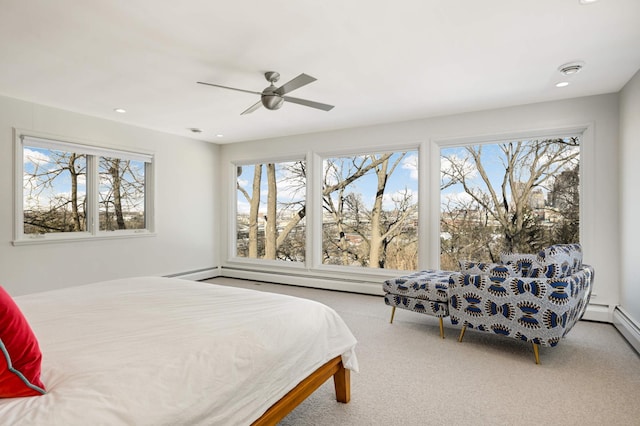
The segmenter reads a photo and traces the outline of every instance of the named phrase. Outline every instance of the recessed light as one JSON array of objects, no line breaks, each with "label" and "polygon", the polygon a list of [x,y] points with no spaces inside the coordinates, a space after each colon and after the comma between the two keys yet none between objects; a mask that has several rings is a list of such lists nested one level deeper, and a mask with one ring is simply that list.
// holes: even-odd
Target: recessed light
[{"label": "recessed light", "polygon": [[202,133],[202,129],[198,128],[191,128],[187,129],[194,133]]},{"label": "recessed light", "polygon": [[114,111],[118,113],[122,113],[122,114],[126,113],[126,110],[122,108],[115,108]]},{"label": "recessed light", "polygon": [[563,81],[564,82],[560,82],[555,85],[555,86],[560,88],[561,87],[565,87],[569,85],[569,82]]},{"label": "recessed light", "polygon": [[579,0],[579,3],[583,5],[593,4],[594,3],[598,1],[599,0]]},{"label": "recessed light", "polygon": [[222,134],[216,134],[216,137],[221,138],[225,136]]}]

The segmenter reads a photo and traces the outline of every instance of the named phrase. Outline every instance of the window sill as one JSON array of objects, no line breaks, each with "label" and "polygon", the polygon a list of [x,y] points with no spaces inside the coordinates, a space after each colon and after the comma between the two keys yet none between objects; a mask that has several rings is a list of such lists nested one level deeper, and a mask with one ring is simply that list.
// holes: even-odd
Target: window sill
[{"label": "window sill", "polygon": [[292,276],[296,275],[302,277],[330,279],[345,279],[354,281],[371,282],[377,282],[403,275],[406,275],[416,271],[373,268],[357,266],[324,265],[308,265],[303,262],[292,262],[277,260],[256,259],[240,257],[233,257],[228,259],[222,268],[238,270],[258,272],[263,272],[267,274],[282,274]]},{"label": "window sill", "polygon": [[13,246],[48,244],[53,244],[79,242],[98,241],[104,240],[137,238],[148,237],[155,237],[157,233],[146,231],[128,231],[124,232],[120,231],[114,231],[95,235],[84,233],[80,235],[70,236],[62,236],[56,235],[47,237],[47,233],[41,236],[16,240],[11,241]]}]

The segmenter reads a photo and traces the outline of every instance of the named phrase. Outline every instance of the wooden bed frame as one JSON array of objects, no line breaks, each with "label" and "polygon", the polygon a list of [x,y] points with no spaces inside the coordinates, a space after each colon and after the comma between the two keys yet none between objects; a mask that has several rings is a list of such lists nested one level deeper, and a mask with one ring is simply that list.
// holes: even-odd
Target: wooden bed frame
[{"label": "wooden bed frame", "polygon": [[341,356],[337,356],[323,365],[300,383],[266,411],[263,415],[252,424],[254,426],[261,426],[274,425],[282,419],[332,376],[333,376],[336,398],[337,402],[348,403],[350,400],[350,371],[343,366]]}]

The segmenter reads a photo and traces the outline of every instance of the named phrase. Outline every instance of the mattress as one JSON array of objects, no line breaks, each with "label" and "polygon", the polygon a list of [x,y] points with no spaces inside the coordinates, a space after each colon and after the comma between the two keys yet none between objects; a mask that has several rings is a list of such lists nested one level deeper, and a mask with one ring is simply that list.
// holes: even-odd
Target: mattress
[{"label": "mattress", "polygon": [[307,376],[332,358],[340,355],[346,368],[357,372],[358,366],[355,351],[356,339],[336,312],[321,303],[289,296],[171,278],[142,277],[110,281],[17,297],[16,301],[28,320],[39,342],[43,355],[41,378],[47,389],[47,394],[35,397],[0,399],[0,417],[2,424],[19,425],[237,425],[250,424]]}]

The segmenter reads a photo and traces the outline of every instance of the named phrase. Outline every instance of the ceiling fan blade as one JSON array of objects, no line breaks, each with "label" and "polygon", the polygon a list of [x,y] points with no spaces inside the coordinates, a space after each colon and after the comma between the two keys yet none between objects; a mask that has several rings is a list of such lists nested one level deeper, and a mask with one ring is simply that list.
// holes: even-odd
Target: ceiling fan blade
[{"label": "ceiling fan blade", "polygon": [[282,96],[292,91],[317,80],[317,79],[313,77],[303,73],[276,89],[274,92]]},{"label": "ceiling fan blade", "polygon": [[258,102],[254,104],[240,114],[243,115],[248,114],[254,111],[259,108],[262,104],[262,101],[258,101]]},{"label": "ceiling fan blade", "polygon": [[319,109],[326,111],[329,111],[334,108],[334,106],[313,101],[297,98],[286,96],[282,96],[285,101],[294,103],[314,108]]},{"label": "ceiling fan blade", "polygon": [[252,91],[241,89],[225,86],[211,83],[201,82],[196,82],[199,84],[207,85],[222,88],[248,93],[260,95],[263,94],[260,92]]}]

